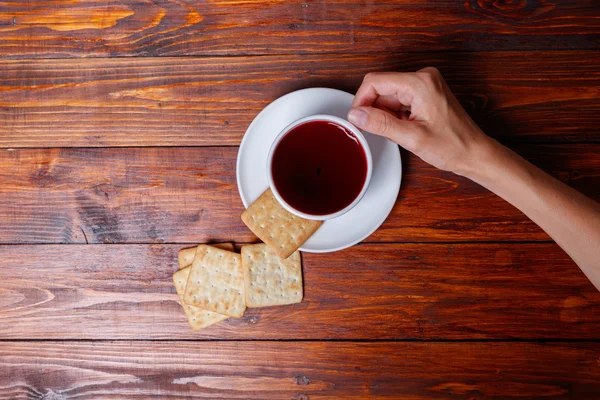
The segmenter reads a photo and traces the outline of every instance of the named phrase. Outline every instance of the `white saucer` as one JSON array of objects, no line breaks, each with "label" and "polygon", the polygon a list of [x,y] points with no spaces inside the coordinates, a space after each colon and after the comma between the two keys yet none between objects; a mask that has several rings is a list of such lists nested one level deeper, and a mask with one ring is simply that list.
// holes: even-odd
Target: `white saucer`
[{"label": "white saucer", "polygon": [[[300,118],[316,114],[327,114],[340,117],[345,119],[350,108],[354,96],[346,92],[327,88],[310,88],[289,93],[272,102],[259,113],[247,129],[239,148],[236,171],[238,187],[243,204],[246,208],[268,188],[267,169],[267,156],[271,145],[278,133],[290,123]],[[385,220],[391,211],[398,195],[402,175],[400,154],[398,146],[385,138],[365,132],[364,135],[371,149],[373,160],[373,173],[369,187],[360,203],[344,215],[325,222],[319,229],[299,250],[317,253],[337,251],[351,246],[363,240],[373,233]]]}]

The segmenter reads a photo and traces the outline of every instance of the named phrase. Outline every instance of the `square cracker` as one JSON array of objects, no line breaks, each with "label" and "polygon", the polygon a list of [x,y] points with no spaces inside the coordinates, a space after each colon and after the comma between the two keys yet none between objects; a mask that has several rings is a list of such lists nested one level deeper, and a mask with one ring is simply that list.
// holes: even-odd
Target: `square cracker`
[{"label": "square cracker", "polygon": [[241,254],[246,290],[246,307],[261,307],[299,303],[302,301],[303,295],[302,270],[300,252],[296,251],[286,259],[282,259],[265,244],[242,246]]},{"label": "square cracker", "polygon": [[238,318],[242,316],[246,308],[244,290],[244,279],[241,264],[241,259],[239,254],[219,249],[206,245],[199,245],[189,275],[184,295],[184,303],[200,308]]},{"label": "square cracker", "polygon": [[[178,252],[178,258],[179,268],[182,269],[188,266],[191,266],[196,252],[197,246],[195,247],[183,249]],[[229,251],[234,252],[235,248],[233,243],[219,243],[215,244],[211,244],[211,246],[225,250]]]},{"label": "square cracker", "polygon": [[179,270],[173,274],[173,281],[182,306],[188,319],[189,324],[193,330],[199,330],[215,324],[228,318],[228,316],[199,308],[184,303],[183,298],[187,281],[192,266],[189,266]]},{"label": "square cracker", "polygon": [[299,248],[322,225],[323,221],[308,220],[294,215],[283,208],[278,202],[269,188],[253,203],[241,214],[241,219],[252,231],[257,236],[265,243],[271,247],[280,257],[287,258]]}]

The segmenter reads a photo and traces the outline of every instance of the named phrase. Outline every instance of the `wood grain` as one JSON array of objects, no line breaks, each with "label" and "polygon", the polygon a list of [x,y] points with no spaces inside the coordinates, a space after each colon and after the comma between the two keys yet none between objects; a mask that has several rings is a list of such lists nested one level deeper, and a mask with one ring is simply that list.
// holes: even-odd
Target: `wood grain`
[{"label": "wood grain", "polygon": [[[237,190],[235,171],[237,147],[161,148],[34,149],[0,150],[0,243],[198,243],[212,240],[250,242],[258,240],[239,219],[243,206]],[[549,240],[548,236],[516,209],[503,200],[467,179],[433,168],[405,151],[402,189],[393,211],[381,228],[368,238],[367,242],[532,241]],[[595,199],[600,201],[600,144],[583,145],[543,145],[516,147],[518,151],[555,176]]]},{"label": "wood grain", "polygon": [[0,246],[0,399],[85,399],[162,398],[261,399],[464,398],[469,400],[531,398],[595,398],[600,391],[600,294],[564,252],[550,239],[520,212],[472,182],[431,167],[405,152],[402,191],[389,219],[367,242],[335,254],[303,254],[305,299],[301,304],[250,310],[242,319],[231,319],[198,333],[190,330],[171,283],[178,251],[192,243],[215,241],[251,242],[257,240],[238,218],[243,208],[234,182],[237,146],[253,117],[270,102],[289,91],[321,85],[354,93],[367,71],[413,71],[429,65],[438,66],[463,105],[483,129],[567,183],[600,201],[600,42],[597,0],[570,1],[406,0],[397,1],[95,0],[45,0],[0,3],[0,243],[13,244]]},{"label": "wood grain", "polygon": [[468,50],[598,49],[600,44],[597,21],[600,14],[596,0],[511,1],[443,0],[362,1],[354,0],[312,1],[235,1],[221,0],[205,2],[200,0],[151,2],[134,0],[107,1],[86,0],[74,1],[4,2],[0,9],[0,56],[53,58],[103,56],[153,56],[330,53],[372,53],[405,51]]},{"label": "wood grain", "polygon": [[304,299],[301,304],[248,310],[242,319],[231,319],[199,332],[192,332],[178,303],[170,275],[177,269],[177,245],[88,245],[2,246],[2,279],[0,283],[0,339],[258,339],[503,339],[600,339],[600,294],[563,251],[554,244],[365,244],[338,253],[322,254],[303,253]]},{"label": "wood grain", "polygon": [[557,52],[434,53],[383,55],[334,55],[255,57],[52,60],[0,60],[0,147],[176,146],[237,145],[254,116],[271,101],[291,91],[314,86],[332,87],[354,93],[366,73],[372,71],[414,71],[432,64],[440,69],[465,107],[488,134],[505,140],[527,142],[600,141],[600,59],[595,52]]},{"label": "wood grain", "polygon": [[5,371],[0,377],[0,399],[61,399],[74,398],[97,399],[149,398],[174,399],[204,398],[219,399],[363,399],[367,398],[406,399],[458,398],[463,399],[593,399],[600,390],[599,343],[570,344],[566,343],[364,343],[308,342],[292,343],[258,342],[249,343],[129,342],[97,343],[84,342],[30,343],[9,342],[0,347],[0,363]]}]

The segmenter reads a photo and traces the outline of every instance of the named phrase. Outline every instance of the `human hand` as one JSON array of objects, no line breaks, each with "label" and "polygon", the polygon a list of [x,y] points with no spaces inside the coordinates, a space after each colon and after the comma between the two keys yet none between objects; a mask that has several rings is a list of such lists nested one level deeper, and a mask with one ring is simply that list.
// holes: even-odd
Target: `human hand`
[{"label": "human hand", "polygon": [[440,169],[464,175],[476,167],[481,154],[480,147],[492,142],[471,119],[452,93],[437,69],[429,67],[414,73],[396,73],[392,72],[367,74],[354,99],[348,118],[351,123],[366,131],[386,137],[415,154],[428,163]]}]

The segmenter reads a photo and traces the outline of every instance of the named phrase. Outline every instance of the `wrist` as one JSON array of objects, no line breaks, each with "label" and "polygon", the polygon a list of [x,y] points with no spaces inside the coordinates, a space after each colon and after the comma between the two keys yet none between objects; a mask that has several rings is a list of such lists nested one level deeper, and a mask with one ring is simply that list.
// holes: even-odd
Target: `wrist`
[{"label": "wrist", "polygon": [[495,167],[495,161],[503,158],[501,154],[504,148],[499,142],[480,131],[470,146],[465,158],[455,172],[457,174],[465,177],[482,184],[486,178]]}]

